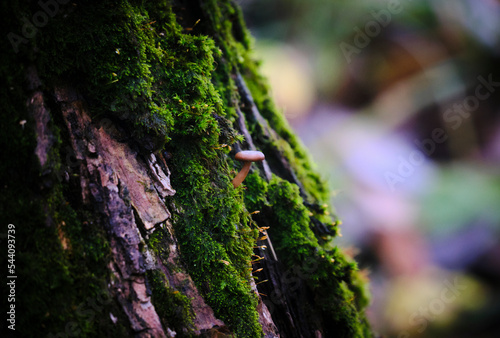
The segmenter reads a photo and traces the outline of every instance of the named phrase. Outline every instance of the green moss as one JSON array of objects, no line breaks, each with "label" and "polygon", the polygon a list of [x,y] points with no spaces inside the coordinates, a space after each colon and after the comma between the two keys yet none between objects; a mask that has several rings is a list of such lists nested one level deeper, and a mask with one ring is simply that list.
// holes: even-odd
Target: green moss
[{"label": "green moss", "polygon": [[152,300],[153,305],[162,322],[163,326],[176,332],[176,337],[195,337],[195,330],[193,322],[195,314],[194,313],[189,298],[173,288],[169,287],[168,282],[164,274],[157,270],[147,270],[147,278],[153,293]]},{"label": "green moss", "polygon": [[[107,116],[124,123],[136,139],[142,140],[142,145],[149,150],[158,149],[176,133],[195,137],[202,142],[210,144],[215,133],[216,124],[212,114],[221,113],[222,104],[210,81],[210,75],[214,65],[213,54],[219,53],[212,40],[204,36],[194,36],[181,33],[181,27],[177,25],[170,7],[164,6],[163,11],[152,8],[153,14],[149,15],[147,9],[140,3],[122,1],[114,5],[98,2],[91,5],[78,7],[77,11],[65,19],[55,20],[51,26],[46,28],[38,42],[39,48],[45,51],[44,57],[38,59],[38,66],[45,78],[52,79],[56,76],[67,78],[78,78],[77,86],[90,97],[94,116]],[[72,20],[71,26],[67,20]]]},{"label": "green moss", "polygon": [[242,198],[238,191],[233,188],[230,179],[231,175],[222,157],[215,157],[207,159],[201,164],[193,160],[202,156],[196,146],[187,146],[187,141],[173,142],[171,144],[174,155],[171,175],[175,178],[177,193],[175,197],[176,204],[181,205],[185,212],[174,219],[176,234],[180,244],[182,257],[186,261],[188,270],[208,303],[219,317],[233,328],[237,335],[243,337],[258,337],[261,333],[256,310],[257,300],[249,285],[249,263],[256,234],[249,226],[250,220],[244,207]]},{"label": "green moss", "polygon": [[147,247],[151,250],[154,255],[160,259],[165,266],[169,266],[168,259],[170,253],[169,246],[169,237],[163,229],[157,229],[147,240]]},{"label": "green moss", "polygon": [[[17,69],[15,61],[2,58],[2,88],[11,88],[8,92],[1,91],[1,117],[4,122],[4,130],[0,135],[0,145],[8,161],[2,161],[0,169],[2,192],[0,196],[0,213],[5,222],[15,224],[16,252],[15,260],[16,290],[16,332],[22,336],[38,336],[62,332],[77,333],[81,336],[122,336],[128,334],[128,328],[113,324],[108,316],[97,316],[97,313],[120,313],[118,305],[111,301],[107,289],[109,249],[105,234],[95,220],[84,211],[76,211],[69,202],[75,192],[67,185],[60,184],[55,175],[50,173],[50,168],[60,167],[60,163],[53,163],[45,168],[46,172],[41,177],[38,161],[34,155],[35,143],[34,133],[31,128],[32,122],[27,114],[24,102],[27,94],[22,90],[23,68]],[[57,161],[58,142],[48,161]],[[24,119],[30,120],[24,128],[18,123]],[[50,128],[58,136],[57,127],[51,123]],[[2,293],[7,294],[5,283],[1,284]],[[0,258],[4,266],[5,255]],[[2,233],[8,232],[4,227]],[[6,73],[5,68],[12,70]]]},{"label": "green moss", "polygon": [[267,224],[272,224],[268,232],[272,239],[275,251],[287,268],[304,281],[314,294],[314,308],[307,308],[307,304],[303,305],[311,317],[311,323],[317,318],[322,318],[324,327],[331,333],[335,333],[342,337],[369,336],[369,327],[362,313],[363,308],[368,304],[367,294],[362,285],[356,271],[356,264],[347,260],[338,249],[328,250],[320,244],[310,227],[310,212],[304,205],[297,186],[275,176],[268,185],[257,173],[249,175],[245,183],[247,187],[245,199],[248,208],[252,210],[262,210],[265,215]]}]

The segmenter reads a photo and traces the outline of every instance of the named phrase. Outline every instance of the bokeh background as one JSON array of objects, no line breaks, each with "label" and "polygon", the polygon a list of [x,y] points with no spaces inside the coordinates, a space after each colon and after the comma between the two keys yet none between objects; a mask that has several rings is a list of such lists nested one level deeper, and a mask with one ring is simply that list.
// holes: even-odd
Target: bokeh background
[{"label": "bokeh background", "polygon": [[309,149],[318,168],[332,189],[332,203],[343,222],[343,237],[335,240],[348,254],[356,258],[371,284],[372,302],[368,315],[377,333],[389,337],[500,337],[500,0],[388,0],[384,1],[366,0],[239,0],[249,27],[256,39],[255,48],[276,100],[292,126]]}]

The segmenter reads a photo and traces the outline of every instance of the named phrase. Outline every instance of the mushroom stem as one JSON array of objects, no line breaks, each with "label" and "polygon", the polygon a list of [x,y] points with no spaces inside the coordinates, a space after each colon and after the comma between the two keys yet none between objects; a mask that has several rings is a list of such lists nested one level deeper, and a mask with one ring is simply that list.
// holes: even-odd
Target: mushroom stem
[{"label": "mushroom stem", "polygon": [[235,189],[237,187],[243,182],[247,175],[250,169],[251,163],[253,163],[249,161],[245,161],[242,168],[238,174],[235,177],[232,182]]},{"label": "mushroom stem", "polygon": [[237,175],[232,181],[234,188],[238,187],[243,181],[246,177],[249,171],[252,162],[258,161],[262,161],[266,158],[263,153],[259,151],[240,151],[235,156],[235,160],[244,162],[243,167]]}]

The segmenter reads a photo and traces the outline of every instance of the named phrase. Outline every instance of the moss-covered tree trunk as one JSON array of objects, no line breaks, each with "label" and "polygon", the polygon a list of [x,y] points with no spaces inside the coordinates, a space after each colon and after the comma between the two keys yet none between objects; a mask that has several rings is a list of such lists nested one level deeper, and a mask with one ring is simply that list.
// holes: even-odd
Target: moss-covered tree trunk
[{"label": "moss-covered tree trunk", "polygon": [[[358,337],[371,335],[363,310],[367,302],[364,283],[354,265],[331,242],[339,233],[338,222],[326,204],[330,195],[312,167],[305,151],[269,98],[268,89],[251,54],[251,42],[240,12],[231,1],[218,0],[162,1],[6,1],[1,3],[2,28],[1,57],[1,177],[2,261],[10,265],[7,275],[17,277],[13,295],[5,279],[1,284],[3,309],[3,332],[21,337],[183,337],[187,336],[290,337]],[[233,154],[245,149],[259,149],[266,155],[266,161],[256,165],[242,185],[234,189],[231,181],[241,167]],[[6,255],[8,226],[15,236],[15,255],[11,259]],[[5,314],[14,307],[14,319]]]}]

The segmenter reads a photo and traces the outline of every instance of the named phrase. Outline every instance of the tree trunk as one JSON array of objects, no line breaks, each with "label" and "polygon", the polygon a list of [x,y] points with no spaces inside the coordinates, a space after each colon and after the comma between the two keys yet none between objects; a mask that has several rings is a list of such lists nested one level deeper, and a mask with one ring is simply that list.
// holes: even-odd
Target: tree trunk
[{"label": "tree trunk", "polygon": [[[28,337],[125,337],[237,336],[242,337],[345,337],[372,336],[363,311],[367,303],[366,284],[353,261],[332,245],[332,238],[339,234],[339,223],[326,206],[330,194],[312,166],[309,157],[269,97],[268,89],[251,54],[251,41],[238,8],[231,1],[61,1],[49,0],[31,4],[27,1],[6,1],[2,3],[2,113],[2,191],[1,198],[2,233],[7,234],[7,225],[15,230],[15,266],[9,266],[8,276],[17,276],[13,299],[9,298],[3,313],[14,309],[15,315],[3,332]],[[233,154],[244,149],[262,150],[267,160],[254,164],[243,184],[236,188],[230,183],[241,167]],[[3,295],[12,294],[12,287],[2,282]]]}]

